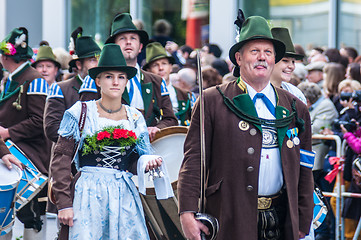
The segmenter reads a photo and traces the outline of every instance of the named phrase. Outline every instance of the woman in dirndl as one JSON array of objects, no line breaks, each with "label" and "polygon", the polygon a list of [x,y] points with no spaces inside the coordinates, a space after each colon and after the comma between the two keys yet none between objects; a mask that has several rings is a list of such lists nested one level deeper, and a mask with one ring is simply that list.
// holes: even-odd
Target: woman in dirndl
[{"label": "woman in dirndl", "polygon": [[[98,66],[89,70],[89,74],[101,90],[101,99],[86,102],[86,114],[84,127],[81,133],[79,129],[81,114],[85,112],[83,104],[79,101],[65,112],[59,131],[59,139],[55,148],[55,155],[52,161],[51,168],[53,175],[56,204],[59,210],[58,217],[61,223],[69,226],[69,239],[120,239],[124,240],[133,239],[149,239],[139,193],[131,178],[139,169],[139,162],[142,157],[147,156],[143,171],[156,171],[162,164],[162,160],[159,156],[149,155],[152,151],[146,124],[142,114],[136,109],[120,102],[128,80],[136,74],[136,68],[127,66],[120,48],[117,44],[106,44],[102,50]],[[72,152],[77,144],[79,144],[74,160],[78,173],[75,178],[77,182],[73,184],[70,177]],[[73,200],[71,191],[72,185],[74,187]]]}]

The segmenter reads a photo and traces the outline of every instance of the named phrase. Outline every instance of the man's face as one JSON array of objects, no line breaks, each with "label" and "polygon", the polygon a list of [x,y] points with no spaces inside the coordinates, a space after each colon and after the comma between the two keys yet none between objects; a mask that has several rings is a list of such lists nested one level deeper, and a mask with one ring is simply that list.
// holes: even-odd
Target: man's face
[{"label": "man's face", "polygon": [[44,60],[37,63],[35,68],[42,76],[47,82],[50,85],[55,82],[57,73],[58,72],[58,68],[54,63],[54,62],[46,60]]},{"label": "man's face", "polygon": [[157,60],[156,60],[149,64],[149,71],[163,78],[167,81],[169,80],[169,76],[172,70],[172,65],[167,58],[162,58]]},{"label": "man's face", "polygon": [[240,68],[240,73],[246,82],[251,83],[263,83],[269,81],[275,64],[275,53],[273,44],[269,41],[265,40],[252,40],[244,45],[235,55],[236,60]]},{"label": "man's face", "polygon": [[272,75],[273,77],[274,75],[277,79],[281,78],[283,82],[284,81],[289,82],[292,76],[292,74],[295,68],[295,58],[289,57],[284,57],[283,59],[276,64],[275,65]]},{"label": "man's face", "polygon": [[140,38],[138,34],[129,32],[127,33],[121,33],[117,35],[115,39],[115,43],[119,45],[126,61],[136,61],[138,54],[140,53],[143,46],[140,42]]},{"label": "man's face", "polygon": [[310,70],[312,71],[308,71],[307,79],[311,82],[317,83],[323,79],[323,72],[318,70]]},{"label": "man's face", "polygon": [[79,71],[80,76],[83,78],[87,76],[88,74],[88,70],[92,68],[97,67],[98,63],[98,59],[95,57],[87,57],[89,58],[84,58],[81,64],[81,61],[77,61],[76,64]]}]

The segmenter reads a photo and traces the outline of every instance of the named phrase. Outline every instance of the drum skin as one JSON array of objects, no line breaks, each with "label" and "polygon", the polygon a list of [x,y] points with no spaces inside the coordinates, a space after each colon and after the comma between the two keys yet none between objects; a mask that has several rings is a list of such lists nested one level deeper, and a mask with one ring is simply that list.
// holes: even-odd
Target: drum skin
[{"label": "drum skin", "polygon": [[[166,163],[167,168],[170,181],[174,190],[176,190],[177,183],[179,171],[183,160],[183,149],[184,143],[188,128],[183,126],[174,126],[162,129],[156,134],[154,139],[151,143],[154,150],[154,155],[160,155]],[[152,181],[151,181],[146,184],[147,188],[147,194],[155,195],[154,187]]]},{"label": "drum skin", "polygon": [[23,170],[22,175],[17,191],[18,196],[15,205],[16,210],[19,210],[35,197],[45,186],[48,181],[48,177],[41,173],[21,149],[16,146],[11,140],[7,140],[5,144],[6,144],[12,154],[21,162],[25,165],[25,169]]},{"label": "drum skin", "polygon": [[3,162],[4,161],[0,160],[0,236],[7,234],[11,229],[13,225],[15,219],[15,215],[14,206],[17,188],[20,181],[22,175],[21,171],[17,166],[13,165],[13,168],[9,170]]}]

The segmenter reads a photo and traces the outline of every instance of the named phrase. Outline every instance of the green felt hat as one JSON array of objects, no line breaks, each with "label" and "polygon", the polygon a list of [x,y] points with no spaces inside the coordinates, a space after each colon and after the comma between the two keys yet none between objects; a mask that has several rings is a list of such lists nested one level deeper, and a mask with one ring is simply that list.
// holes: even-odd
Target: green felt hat
[{"label": "green felt hat", "polygon": [[149,68],[149,64],[159,59],[166,58],[168,59],[171,64],[173,64],[175,63],[175,59],[171,56],[159,42],[151,42],[153,43],[149,43],[146,48],[146,62],[144,66],[143,67],[144,70],[147,70]]},{"label": "green felt hat", "polygon": [[81,36],[75,40],[75,55],[74,53],[73,58],[69,63],[69,64],[70,69],[76,67],[75,63],[77,60],[86,58],[99,56],[101,50],[95,41],[89,36]]},{"label": "green felt hat", "polygon": [[34,67],[41,61],[47,60],[48,61],[52,61],[60,70],[61,66],[60,64],[57,60],[56,62],[56,58],[53,52],[51,47],[46,45],[43,45],[39,47],[37,55],[36,60],[32,65]]},{"label": "green felt hat", "polygon": [[233,64],[238,65],[235,58],[235,53],[245,44],[250,41],[255,40],[263,39],[264,40],[268,40],[272,42],[274,46],[276,54],[275,61],[276,63],[282,59],[285,53],[285,45],[283,42],[273,38],[272,34],[267,22],[263,17],[257,16],[251,16],[245,20],[240,31],[238,38],[238,43],[232,46],[229,52],[229,57]]},{"label": "green felt hat", "polygon": [[277,27],[273,28],[272,27],[271,31],[273,38],[281,41],[285,44],[286,48],[285,57],[291,57],[297,59],[295,60],[300,60],[304,58],[304,56],[295,52],[295,50],[291,37],[287,28]]},{"label": "green felt hat", "polygon": [[32,49],[28,46],[28,32],[26,28],[22,27],[18,28],[14,28],[5,38],[0,44],[0,53],[10,57],[16,61],[17,63],[21,60],[27,60],[33,57],[33,53]]},{"label": "green felt hat", "polygon": [[140,41],[143,45],[144,46],[148,43],[149,37],[146,31],[142,30],[138,30],[134,24],[133,24],[131,15],[128,13],[123,13],[115,16],[113,20],[111,30],[111,34],[108,38],[105,43],[115,43],[115,39],[116,35],[121,33],[132,32],[137,33],[140,37]]},{"label": "green felt hat", "polygon": [[129,79],[133,78],[136,74],[137,73],[137,69],[133,67],[129,66],[127,66],[126,62],[121,50],[120,46],[116,44],[110,43],[111,44],[106,44],[103,48],[98,62],[98,66],[94,68],[89,69],[89,76],[94,79],[101,73],[105,71],[114,70],[124,72],[127,74],[127,78]]}]

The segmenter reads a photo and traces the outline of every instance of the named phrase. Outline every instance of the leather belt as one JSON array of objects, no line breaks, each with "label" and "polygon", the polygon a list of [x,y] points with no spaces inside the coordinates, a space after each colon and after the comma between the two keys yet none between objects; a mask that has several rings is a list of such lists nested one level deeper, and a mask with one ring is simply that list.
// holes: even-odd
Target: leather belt
[{"label": "leather belt", "polygon": [[284,197],[284,190],[281,190],[281,191],[274,195],[268,196],[259,196],[258,199],[258,210],[266,210],[279,205],[283,203]]}]

